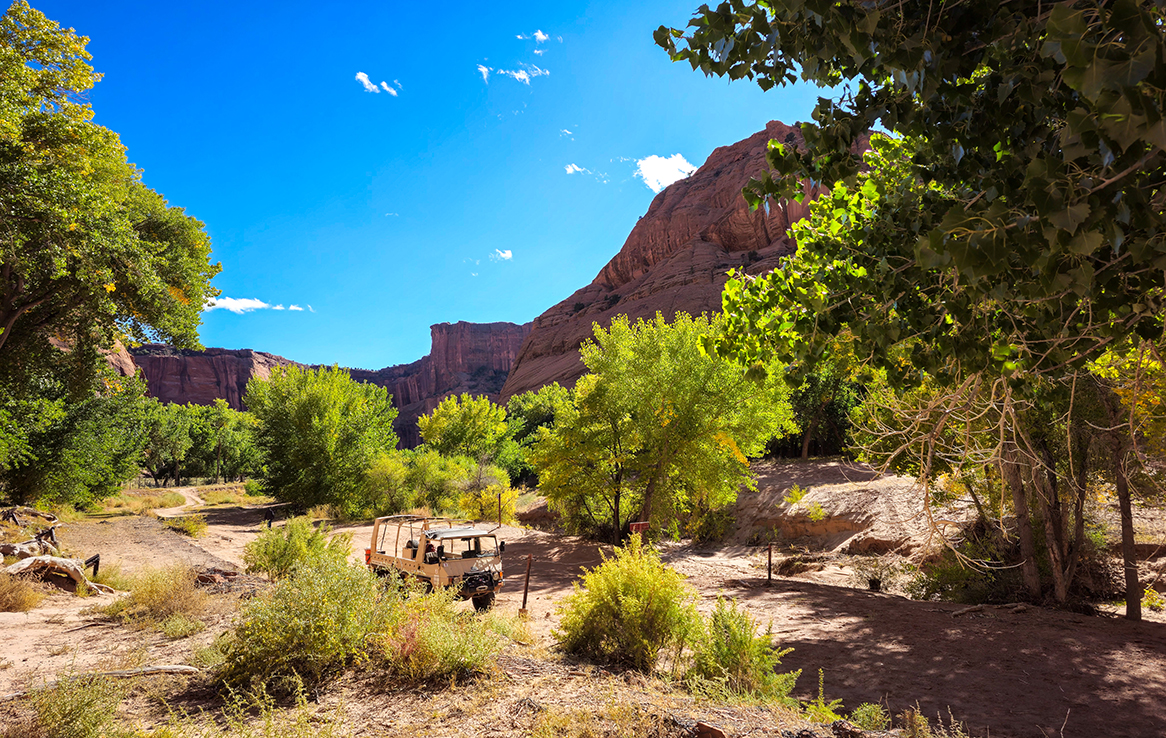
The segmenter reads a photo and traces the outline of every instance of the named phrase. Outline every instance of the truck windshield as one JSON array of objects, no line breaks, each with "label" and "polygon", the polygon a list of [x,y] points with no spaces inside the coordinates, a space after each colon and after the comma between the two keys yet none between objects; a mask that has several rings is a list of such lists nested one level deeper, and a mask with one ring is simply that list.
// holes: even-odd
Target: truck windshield
[{"label": "truck windshield", "polygon": [[448,559],[489,557],[496,556],[497,545],[495,536],[475,537],[444,540],[445,556]]}]

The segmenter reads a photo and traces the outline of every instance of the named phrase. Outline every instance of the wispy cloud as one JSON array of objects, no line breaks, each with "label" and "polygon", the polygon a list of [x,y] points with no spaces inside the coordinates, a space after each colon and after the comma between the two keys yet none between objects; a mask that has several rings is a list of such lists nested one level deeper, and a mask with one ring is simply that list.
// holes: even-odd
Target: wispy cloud
[{"label": "wispy cloud", "polygon": [[505,250],[495,249],[495,253],[490,256],[490,259],[494,261],[508,261],[512,260],[512,251],[509,249]]},{"label": "wispy cloud", "polygon": [[256,310],[267,309],[272,306],[259,299],[249,298],[216,297],[209,300],[206,310],[224,309],[237,314],[242,314]]},{"label": "wispy cloud", "polygon": [[389,85],[383,80],[380,84],[381,88],[392,96],[397,97],[398,93],[397,89]]},{"label": "wispy cloud", "polygon": [[363,72],[359,72],[355,75],[355,79],[362,84],[366,92],[379,93],[379,88],[375,84],[371,82],[367,74]]},{"label": "wispy cloud", "polygon": [[[294,304],[286,307],[282,304],[271,304],[255,298],[216,297],[211,299],[206,306],[205,311],[221,309],[240,315],[258,310],[289,311],[304,311],[303,307]],[[309,304],[306,309],[311,312],[315,312]]]},{"label": "wispy cloud", "polygon": [[308,305],[307,306],[307,310],[312,313],[314,313],[316,312],[310,304]]},{"label": "wispy cloud", "polygon": [[529,86],[532,78],[543,76],[549,76],[550,72],[535,65],[530,65],[519,63],[520,69],[516,70],[508,70],[500,69],[496,70],[498,74],[510,77],[515,80]]},{"label": "wispy cloud", "polygon": [[[533,38],[536,42],[540,44],[545,42],[551,38],[549,35],[540,30],[536,30],[533,34],[525,34],[521,33],[516,35],[516,38],[520,40],[529,40]],[[556,37],[559,42],[562,42],[562,37]]]},{"label": "wispy cloud", "polygon": [[572,162],[564,167],[567,174],[582,173],[591,173],[588,169],[580,167]]},{"label": "wispy cloud", "polygon": [[546,53],[546,49],[534,49],[533,53],[540,56]]},{"label": "wispy cloud", "polygon": [[640,177],[652,191],[658,193],[671,184],[692,174],[698,168],[686,160],[681,154],[677,153],[670,157],[666,158],[654,155],[638,160],[635,176]]},{"label": "wispy cloud", "polygon": [[488,83],[488,79],[492,69],[481,64],[477,64],[477,70],[482,76],[484,82]]},{"label": "wispy cloud", "polygon": [[549,35],[545,34],[540,30],[536,30],[534,37],[537,43],[542,43],[549,39]]}]

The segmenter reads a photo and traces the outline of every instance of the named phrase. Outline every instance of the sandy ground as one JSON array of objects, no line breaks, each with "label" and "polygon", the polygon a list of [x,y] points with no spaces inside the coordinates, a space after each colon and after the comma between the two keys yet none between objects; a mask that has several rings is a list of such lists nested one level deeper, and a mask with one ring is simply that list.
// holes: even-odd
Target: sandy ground
[{"label": "sandy ground", "polygon": [[[664,558],[684,574],[699,593],[699,607],[707,612],[719,596],[736,598],[762,625],[770,623],[780,645],[795,649],[782,660],[785,668],[803,670],[794,695],[806,699],[816,694],[818,668],[824,669],[826,697],[843,699],[848,710],[863,702],[881,702],[895,712],[917,705],[929,717],[951,714],[967,723],[972,735],[1025,738],[1033,736],[1158,738],[1166,734],[1166,624],[1158,619],[1135,624],[1113,617],[1088,617],[1041,607],[1014,612],[996,607],[956,616],[958,605],[914,601],[845,587],[845,572],[835,567],[801,577],[765,579],[764,548],[736,545],[717,550],[665,545]],[[112,663],[159,663],[188,656],[192,640],[169,642],[159,635],[106,624],[80,612],[101,599],[79,600],[61,593],[29,614],[0,614],[0,695],[66,669],[88,670]],[[128,570],[182,561],[203,565],[240,567],[242,548],[263,527],[263,507],[202,508],[209,522],[208,534],[197,540],[186,539],[148,518],[126,517],[71,525],[61,534],[65,546],[82,555],[101,552],[103,563],[117,561]],[[543,531],[505,527],[497,532],[506,543],[506,584],[495,606],[505,612],[518,611],[527,557],[532,561],[527,607],[539,646],[551,647],[556,603],[569,592],[582,567],[593,567],[601,561],[599,544]],[[367,735],[387,735],[414,724],[401,713],[420,699],[435,716],[443,703],[457,714],[456,698],[382,692],[354,684],[343,688],[355,713],[363,718]],[[579,673],[559,663],[510,655],[503,668],[537,700],[568,700]],[[837,483],[838,468],[798,468],[802,486]],[[336,530],[353,534],[353,558],[360,561],[372,526],[351,524]],[[521,736],[522,720],[503,717],[497,727],[481,734]],[[192,490],[183,490],[191,510],[200,502]]]}]

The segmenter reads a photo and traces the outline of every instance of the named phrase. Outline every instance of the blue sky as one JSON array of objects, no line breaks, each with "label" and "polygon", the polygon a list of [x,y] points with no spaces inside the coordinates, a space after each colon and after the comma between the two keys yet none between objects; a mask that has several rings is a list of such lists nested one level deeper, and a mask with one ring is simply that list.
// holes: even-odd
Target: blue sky
[{"label": "blue sky", "polygon": [[818,93],[808,87],[762,92],[752,83],[709,79],[669,60],[650,38],[657,25],[684,26],[699,2],[512,3],[481,7],[420,3],[33,2],[49,17],[88,36],[95,69],[106,76],[90,94],[98,122],[118,132],[147,183],[206,224],[223,271],[214,283],[235,306],[268,305],[238,313],[221,307],[205,313],[201,337],[206,346],[260,349],[301,361],[372,369],[416,360],[429,351],[429,324],[447,321],[528,321],[589,282],[619,248],[656,193],[648,186],[682,160],[698,167],[713,149],[747,137],[773,118],[790,123],[807,118]]}]

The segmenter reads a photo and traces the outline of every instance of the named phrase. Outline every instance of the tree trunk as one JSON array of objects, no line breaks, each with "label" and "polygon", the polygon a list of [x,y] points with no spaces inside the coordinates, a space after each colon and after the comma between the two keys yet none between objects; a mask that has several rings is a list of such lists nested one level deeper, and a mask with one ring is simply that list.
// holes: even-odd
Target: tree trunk
[{"label": "tree trunk", "polygon": [[816,430],[821,412],[821,408],[812,418],[803,436],[801,452],[801,459],[809,459],[809,448],[813,435]]},{"label": "tree trunk", "polygon": [[1035,547],[1035,540],[1028,508],[1025,490],[1015,447],[1006,449],[1004,459],[1001,464],[1001,472],[1011,492],[1020,543],[1022,560],[1021,565],[1024,583],[1029,596],[1035,599],[1040,597],[1041,587]]},{"label": "tree trunk", "polygon": [[1126,591],[1126,619],[1141,621],[1141,600],[1143,592],[1140,587],[1137,566],[1129,486],[1121,456],[1117,454],[1114,461],[1114,471],[1121,518],[1123,567],[1125,575]]}]

